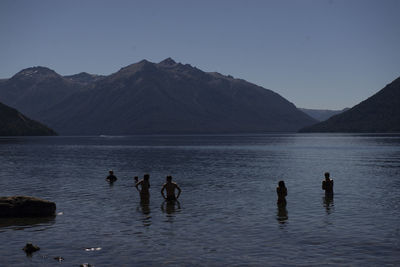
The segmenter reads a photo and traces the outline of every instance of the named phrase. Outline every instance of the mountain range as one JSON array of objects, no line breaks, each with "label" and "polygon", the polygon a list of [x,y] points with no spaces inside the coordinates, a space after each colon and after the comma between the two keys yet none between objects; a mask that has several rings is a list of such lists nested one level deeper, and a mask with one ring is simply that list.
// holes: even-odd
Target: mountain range
[{"label": "mountain range", "polygon": [[333,116],[327,120],[305,128],[301,129],[300,132],[367,132],[373,133],[384,132],[400,132],[400,77],[399,77],[369,98],[350,109],[340,114]]},{"label": "mountain range", "polygon": [[277,132],[293,132],[315,123],[314,119],[299,110],[291,103],[275,92],[245,81],[213,72],[204,72],[188,64],[183,65],[169,58],[159,63],[154,63],[144,60],[121,69],[117,72],[107,76],[102,76],[85,73],[67,76],[61,76],[54,71],[44,67],[35,67],[22,70],[11,78],[0,82],[0,101],[20,111],[33,119],[41,121],[63,135],[88,135],[171,134],[194,133],[254,133]]},{"label": "mountain range", "polygon": [[336,115],[348,110],[350,108],[345,108],[341,110],[336,110],[318,109],[312,109],[300,108],[298,109],[302,111],[305,113],[318,121],[324,121],[335,115]]}]

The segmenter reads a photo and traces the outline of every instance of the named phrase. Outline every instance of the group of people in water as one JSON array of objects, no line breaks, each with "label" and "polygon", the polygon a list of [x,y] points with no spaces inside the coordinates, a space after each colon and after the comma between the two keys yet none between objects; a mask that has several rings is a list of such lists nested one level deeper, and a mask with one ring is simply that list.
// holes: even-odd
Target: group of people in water
[{"label": "group of people in water", "polygon": [[[168,202],[173,202],[177,201],[181,193],[181,189],[176,182],[172,182],[172,176],[166,176],[166,183],[164,183],[161,189],[161,194],[164,200]],[[144,174],[143,179],[139,180],[138,176],[134,176],[135,186],[139,193],[141,201],[145,203],[149,202],[150,196],[150,181],[149,183],[150,175],[148,174]],[[106,180],[111,183],[115,182],[117,179],[112,170],[110,170]],[[176,189],[178,191],[177,196],[175,193]]]},{"label": "group of people in water", "polygon": [[[161,194],[164,200],[168,202],[173,202],[177,201],[181,193],[181,189],[178,184],[172,181],[172,176],[166,176],[166,183],[164,183],[161,189]],[[138,176],[134,177],[135,182],[135,186],[139,193],[142,202],[148,202],[150,198],[150,191],[149,193],[150,185],[150,181],[149,183],[150,175],[148,174],[144,174],[143,179],[139,180]],[[276,190],[278,198],[277,203],[278,207],[285,207],[287,203],[286,198],[288,191],[285,185],[284,181],[279,181]],[[333,197],[333,179],[330,178],[330,173],[325,171],[325,178],[322,182],[322,188],[325,192],[325,197]],[[117,179],[112,170],[110,170],[106,180],[111,183],[115,182]],[[179,191],[177,195],[175,195],[175,190]]]},{"label": "group of people in water", "polygon": [[[285,207],[287,203],[286,201],[287,191],[284,181],[279,181],[278,186],[276,189],[277,194],[278,198],[277,203],[278,207]],[[333,196],[333,179],[330,178],[330,173],[325,171],[325,175],[324,173],[325,178],[322,182],[322,188],[325,192],[325,196],[328,197],[332,198]]]}]

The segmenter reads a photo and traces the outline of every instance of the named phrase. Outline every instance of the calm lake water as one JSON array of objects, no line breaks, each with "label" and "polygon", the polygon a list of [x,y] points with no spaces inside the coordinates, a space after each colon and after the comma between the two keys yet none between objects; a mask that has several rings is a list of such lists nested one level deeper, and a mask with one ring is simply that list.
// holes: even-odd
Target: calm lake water
[{"label": "calm lake water", "polygon": [[[0,266],[78,266],[84,262],[96,266],[213,266],[344,265],[363,266],[400,265],[400,135],[304,134],[269,134],[271,135],[210,136],[48,137],[0,138],[0,195],[30,195],[57,202],[57,217],[36,220],[0,219]],[[171,174],[182,189],[180,203],[172,206],[164,204],[160,192],[166,176]],[[136,175],[142,177],[144,173],[150,173],[151,199],[149,206],[142,206],[132,178]],[[279,180],[284,180],[288,189],[287,210],[278,210],[276,203],[276,187]],[[321,187],[324,171],[329,171],[335,182],[333,201],[326,201]],[[28,241],[40,246],[41,250],[27,258],[22,248]],[[119,180],[111,187],[105,180],[109,169],[113,169]],[[60,264],[53,258],[59,256],[65,259]]]}]

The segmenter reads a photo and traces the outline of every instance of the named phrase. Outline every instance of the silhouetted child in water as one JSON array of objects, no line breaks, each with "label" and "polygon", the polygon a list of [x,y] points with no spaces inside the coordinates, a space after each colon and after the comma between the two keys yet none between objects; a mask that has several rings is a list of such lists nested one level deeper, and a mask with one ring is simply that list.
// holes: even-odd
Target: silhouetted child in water
[{"label": "silhouetted child in water", "polygon": [[[181,190],[179,186],[174,182],[172,182],[172,176],[167,176],[166,179],[166,183],[162,186],[161,193],[164,199],[169,202],[173,202],[177,200],[179,197],[181,193]],[[178,191],[178,194],[179,195],[175,196],[175,189],[179,190]],[[166,190],[167,194],[167,195],[165,198],[164,190]]]},{"label": "silhouetted child in water", "polygon": [[276,189],[278,197],[277,204],[280,206],[286,206],[287,202],[285,197],[287,196],[287,189],[285,185],[284,181],[279,181],[278,186]]},{"label": "silhouetted child in water", "polygon": [[135,176],[134,178],[135,186],[138,182],[138,176]]},{"label": "silhouetted child in water", "polygon": [[[150,188],[149,177],[150,177],[149,174],[145,174],[143,178],[143,179],[136,183],[135,188],[139,191],[140,195],[141,201],[146,202],[148,202],[150,197],[149,188]],[[140,191],[139,189],[138,185],[141,185]]]},{"label": "silhouetted child in water", "polygon": [[325,179],[326,180],[322,181],[322,189],[325,190],[325,195],[332,196],[333,196],[333,183],[334,185],[333,179],[330,179],[330,174],[329,172],[325,172]]},{"label": "silhouetted child in water", "polygon": [[110,169],[109,174],[106,179],[108,182],[112,183],[116,181],[117,179],[118,178],[114,175],[112,169],[111,171]]}]

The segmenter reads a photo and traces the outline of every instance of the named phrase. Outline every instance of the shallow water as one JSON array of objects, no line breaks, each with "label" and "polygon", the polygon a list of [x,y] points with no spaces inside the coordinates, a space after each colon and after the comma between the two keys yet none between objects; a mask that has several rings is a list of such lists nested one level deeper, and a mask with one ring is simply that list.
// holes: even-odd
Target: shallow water
[{"label": "shallow water", "polygon": [[[32,195],[57,202],[57,216],[40,220],[0,219],[0,266],[52,266],[59,264],[54,257],[62,256],[64,266],[78,266],[84,262],[99,266],[218,266],[332,265],[400,265],[400,135],[304,134],[269,134],[271,135],[212,136],[47,137],[0,138],[0,195]],[[179,205],[166,205],[162,200],[160,190],[165,178],[170,173],[183,189]],[[150,172],[151,201],[149,206],[141,206],[132,176],[142,176]],[[335,182],[333,200],[326,200],[320,187],[324,171],[329,171]],[[288,192],[286,209],[277,210],[275,189],[279,180],[285,180]],[[28,258],[21,249],[29,241],[42,249]],[[105,180],[109,168],[114,170],[118,180],[112,187]]]}]

